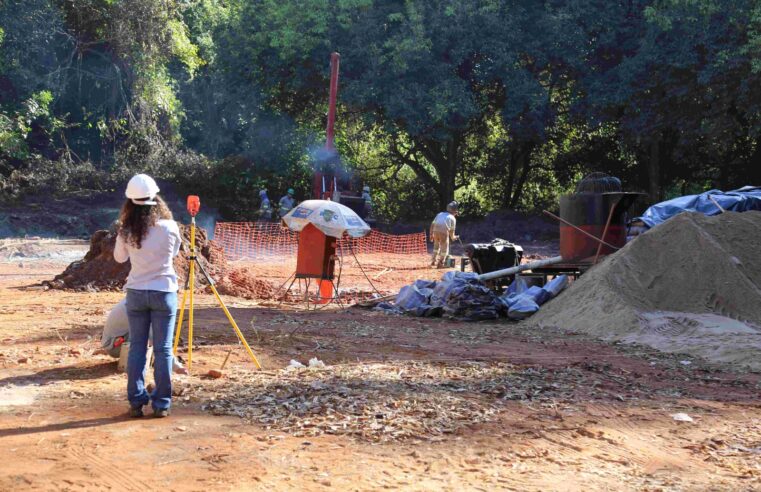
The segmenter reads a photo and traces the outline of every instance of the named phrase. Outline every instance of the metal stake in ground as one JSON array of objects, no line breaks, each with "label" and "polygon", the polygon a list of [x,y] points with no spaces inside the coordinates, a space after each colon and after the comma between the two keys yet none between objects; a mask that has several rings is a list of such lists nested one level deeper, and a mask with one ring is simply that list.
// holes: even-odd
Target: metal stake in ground
[{"label": "metal stake in ground", "polygon": [[234,319],[221,298],[216,288],[213,280],[207,273],[198,259],[196,253],[195,242],[196,228],[195,217],[200,209],[200,200],[198,196],[188,196],[187,203],[187,209],[191,217],[190,236],[190,249],[188,277],[183,295],[174,342],[173,352],[176,357],[184,315],[186,299],[189,299],[188,323],[188,372],[192,367],[192,357],[194,306],[195,266],[204,275],[213,293],[241,343],[243,344],[256,367],[261,370],[261,366]]}]

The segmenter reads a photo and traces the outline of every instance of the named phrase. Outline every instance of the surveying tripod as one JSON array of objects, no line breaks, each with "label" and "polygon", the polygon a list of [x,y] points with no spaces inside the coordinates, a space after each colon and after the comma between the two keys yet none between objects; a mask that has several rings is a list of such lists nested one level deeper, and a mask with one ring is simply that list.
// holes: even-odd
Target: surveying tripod
[{"label": "surveying tripod", "polygon": [[192,195],[187,198],[187,210],[191,217],[190,234],[190,247],[189,266],[180,308],[173,346],[173,353],[176,357],[185,311],[186,303],[189,299],[188,320],[188,372],[192,367],[193,334],[194,312],[195,266],[197,266],[206,279],[219,304],[229,321],[238,338],[249,354],[257,369],[261,369],[261,366],[234,319],[221,298],[216,288],[213,280],[206,271],[198,259],[195,245],[196,231],[196,223],[195,218],[200,209],[200,198]]}]

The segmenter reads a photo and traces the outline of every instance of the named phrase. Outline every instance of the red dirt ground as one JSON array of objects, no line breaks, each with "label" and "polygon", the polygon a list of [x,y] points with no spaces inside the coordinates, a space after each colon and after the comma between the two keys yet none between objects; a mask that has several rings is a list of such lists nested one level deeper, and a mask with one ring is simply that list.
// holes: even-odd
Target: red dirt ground
[{"label": "red dirt ground", "polygon": [[[505,322],[461,323],[447,320],[398,317],[355,308],[307,312],[271,302],[224,297],[267,372],[275,372],[294,358],[304,362],[316,356],[328,365],[433,361],[445,365],[465,361],[508,362],[539,377],[537,395],[501,400],[495,418],[442,437],[375,444],[351,438],[326,435],[306,438],[228,417],[213,416],[201,408],[229,381],[200,378],[208,369],[217,367],[232,348],[227,374],[247,373],[253,367],[211,296],[199,295],[193,376],[176,378],[177,395],[170,419],[127,419],[124,375],[116,373],[114,360],[95,354],[105,314],[121,297],[121,293],[46,291],[30,286],[63,271],[65,262],[29,261],[0,264],[0,490],[379,490],[761,490],[761,408],[759,375],[738,373],[691,358],[688,366],[681,357],[660,354],[644,348],[608,345],[571,333],[529,331],[521,324]],[[411,279],[436,275],[441,271],[385,269],[384,264],[367,264],[368,275],[381,287],[391,289]],[[256,264],[262,279],[281,279],[290,266]],[[692,422],[677,422],[671,416],[680,412],[691,416]],[[361,273],[346,283],[360,286]]]}]

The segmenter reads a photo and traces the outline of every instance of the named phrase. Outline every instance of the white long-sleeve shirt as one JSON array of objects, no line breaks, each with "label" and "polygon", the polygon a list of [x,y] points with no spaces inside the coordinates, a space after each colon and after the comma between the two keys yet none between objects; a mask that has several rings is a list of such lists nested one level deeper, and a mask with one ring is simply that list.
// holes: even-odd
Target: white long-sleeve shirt
[{"label": "white long-sleeve shirt", "polygon": [[177,223],[172,220],[160,220],[150,228],[147,234],[143,239],[139,249],[125,241],[121,235],[117,236],[114,252],[114,257],[117,262],[123,263],[130,259],[131,267],[125,288],[139,290],[150,290],[168,292],[174,292],[178,291],[177,276],[173,266],[173,259],[179,252],[182,241]]}]

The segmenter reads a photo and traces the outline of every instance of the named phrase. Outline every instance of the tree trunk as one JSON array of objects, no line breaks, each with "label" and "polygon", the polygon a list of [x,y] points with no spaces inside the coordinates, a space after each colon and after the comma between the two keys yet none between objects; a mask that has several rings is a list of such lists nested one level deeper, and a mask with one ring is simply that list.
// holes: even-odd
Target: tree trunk
[{"label": "tree trunk", "polygon": [[505,180],[506,182],[503,190],[503,194],[500,201],[501,203],[501,208],[506,209],[510,208],[510,206],[512,199],[517,166],[516,152],[513,146],[509,153],[509,161],[507,162]]},{"label": "tree trunk", "polygon": [[[433,189],[437,193],[439,206],[442,210],[454,199],[454,195],[457,188],[456,182],[457,176],[462,164],[461,144],[463,140],[461,135],[455,135],[452,139],[444,143],[435,140],[412,138],[414,144],[411,149],[402,149],[398,140],[392,140],[390,148],[392,157],[400,163],[409,166],[421,182],[421,186],[426,186]],[[423,157],[435,170],[435,174],[417,158]]]},{"label": "tree trunk", "polygon": [[447,205],[454,200],[456,173],[458,167],[457,162],[450,161],[450,156],[446,156],[442,161],[432,162],[437,171],[439,179],[437,192],[439,196],[439,207],[441,210],[445,210]]},{"label": "tree trunk", "polygon": [[530,171],[531,160],[531,156],[536,145],[531,142],[523,142],[514,145],[509,154],[509,161],[506,166],[504,179],[505,183],[503,194],[500,201],[502,208],[509,209],[515,208],[521,196]]},{"label": "tree trunk", "polygon": [[447,182],[441,183],[440,187],[438,191],[439,197],[439,203],[438,205],[440,210],[446,210],[447,205],[454,200],[454,193],[450,186],[447,186]]},{"label": "tree trunk", "polygon": [[[439,198],[439,207],[443,210],[446,208],[447,204],[454,200],[457,173],[461,166],[461,160],[459,148],[462,140],[456,137],[442,145],[440,142],[429,140],[418,141],[418,149],[429,163],[435,168],[438,179],[435,188]],[[420,172],[413,167],[420,178]]]},{"label": "tree trunk", "polygon": [[519,202],[526,182],[530,172],[531,172],[531,161],[530,163],[531,150],[524,152],[520,155],[519,163],[520,175],[515,187],[510,203],[510,208],[515,209]]},{"label": "tree trunk", "polygon": [[755,141],[754,150],[746,166],[747,173],[746,174],[746,181],[741,185],[761,186],[761,138]]},{"label": "tree trunk", "polygon": [[652,202],[655,203],[662,201],[662,194],[660,174],[660,161],[661,157],[660,152],[660,141],[657,139],[650,144],[650,153],[648,161],[648,191]]}]

